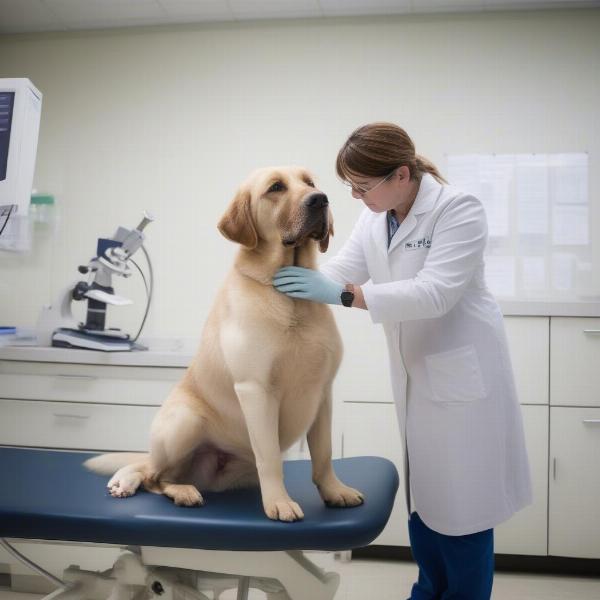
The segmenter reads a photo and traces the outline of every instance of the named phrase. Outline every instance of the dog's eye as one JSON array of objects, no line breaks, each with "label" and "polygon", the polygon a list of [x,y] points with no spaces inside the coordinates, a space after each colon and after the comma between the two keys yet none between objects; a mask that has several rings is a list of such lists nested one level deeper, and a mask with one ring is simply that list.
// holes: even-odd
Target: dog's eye
[{"label": "dog's eye", "polygon": [[278,182],[273,183],[267,191],[267,193],[280,192],[285,191],[285,187],[281,181],[276,181]]},{"label": "dog's eye", "polygon": [[307,185],[314,188],[315,186],[314,182],[310,179],[308,178],[304,180]]}]

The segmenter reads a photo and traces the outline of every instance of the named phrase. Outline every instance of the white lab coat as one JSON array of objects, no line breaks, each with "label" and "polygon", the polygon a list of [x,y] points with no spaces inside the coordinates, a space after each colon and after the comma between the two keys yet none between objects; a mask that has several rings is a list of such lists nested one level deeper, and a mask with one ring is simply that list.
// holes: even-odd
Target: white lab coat
[{"label": "white lab coat", "polygon": [[337,255],[319,268],[326,275],[338,282],[360,284],[373,322],[382,324],[387,338],[393,392],[405,454],[405,486],[408,512],[417,511],[427,526],[445,535],[465,535],[494,527],[531,502],[530,473],[522,422],[501,311],[485,284],[483,254],[487,237],[486,215],[480,201],[451,186],[442,186],[428,173],[422,178],[416,200],[387,248],[388,234],[386,212],[378,214],[366,209],[362,212],[349,238]]}]

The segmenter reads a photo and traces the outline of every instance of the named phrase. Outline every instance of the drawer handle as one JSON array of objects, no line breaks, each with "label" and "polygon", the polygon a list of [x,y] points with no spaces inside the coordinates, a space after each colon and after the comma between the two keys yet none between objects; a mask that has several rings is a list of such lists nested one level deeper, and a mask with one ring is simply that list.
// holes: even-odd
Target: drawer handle
[{"label": "drawer handle", "polygon": [[87,375],[65,374],[57,374],[56,376],[60,378],[71,379],[97,380],[96,376]]},{"label": "drawer handle", "polygon": [[582,331],[584,331],[584,333],[591,334],[600,334],[600,329],[587,329]]},{"label": "drawer handle", "polygon": [[89,419],[89,415],[79,415],[75,414],[59,413],[54,413],[52,414],[56,417],[63,418],[72,418],[86,420],[84,419]]},{"label": "drawer handle", "polygon": [[583,423],[596,424],[600,424],[600,419],[585,419],[584,418]]}]

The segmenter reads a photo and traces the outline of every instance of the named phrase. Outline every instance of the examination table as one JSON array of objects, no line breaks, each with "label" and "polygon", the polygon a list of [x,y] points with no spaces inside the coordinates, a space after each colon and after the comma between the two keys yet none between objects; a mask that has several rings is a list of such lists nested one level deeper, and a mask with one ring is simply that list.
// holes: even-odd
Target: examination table
[{"label": "examination table", "polygon": [[[388,521],[398,486],[398,473],[390,461],[377,457],[359,457],[334,460],[335,471],[343,482],[364,492],[365,504],[352,508],[329,508],[324,505],[311,479],[311,463],[306,460],[284,462],[285,483],[291,497],[299,503],[305,514],[304,520],[291,523],[271,521],[264,514],[258,488],[203,494],[206,504],[196,508],[178,507],[168,498],[141,490],[131,498],[117,499],[111,497],[106,488],[107,478],[88,471],[81,465],[92,453],[0,447],[0,543],[12,554],[55,583],[58,588],[44,600],[99,599],[123,600],[161,597],[176,600],[211,600],[227,589],[237,588],[237,600],[247,599],[250,586],[263,590],[270,600],[332,600],[339,584],[337,573],[326,573],[303,554],[302,550],[340,551],[365,546],[377,537]],[[102,572],[84,571],[75,566],[67,567],[61,580],[21,555],[11,544],[21,540],[58,541],[101,544],[122,547],[122,552],[112,569]]]}]

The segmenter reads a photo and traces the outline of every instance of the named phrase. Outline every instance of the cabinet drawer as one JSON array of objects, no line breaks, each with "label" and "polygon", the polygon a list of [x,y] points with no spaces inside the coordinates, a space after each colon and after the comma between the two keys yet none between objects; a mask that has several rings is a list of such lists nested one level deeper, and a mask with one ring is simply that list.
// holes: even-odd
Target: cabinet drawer
[{"label": "cabinet drawer", "polygon": [[551,404],[563,406],[600,407],[600,318],[565,318],[552,317],[551,322]]},{"label": "cabinet drawer", "polygon": [[159,406],[163,402],[174,386],[183,376],[185,369],[179,368],[101,366],[89,365],[8,361],[0,361],[0,398],[15,399],[84,402],[108,404],[130,404]]},{"label": "cabinet drawer", "polygon": [[158,408],[154,407],[108,405],[102,404],[35,401],[21,400],[0,400],[0,444],[7,445],[76,449],[139,451],[148,449],[150,424]]}]

